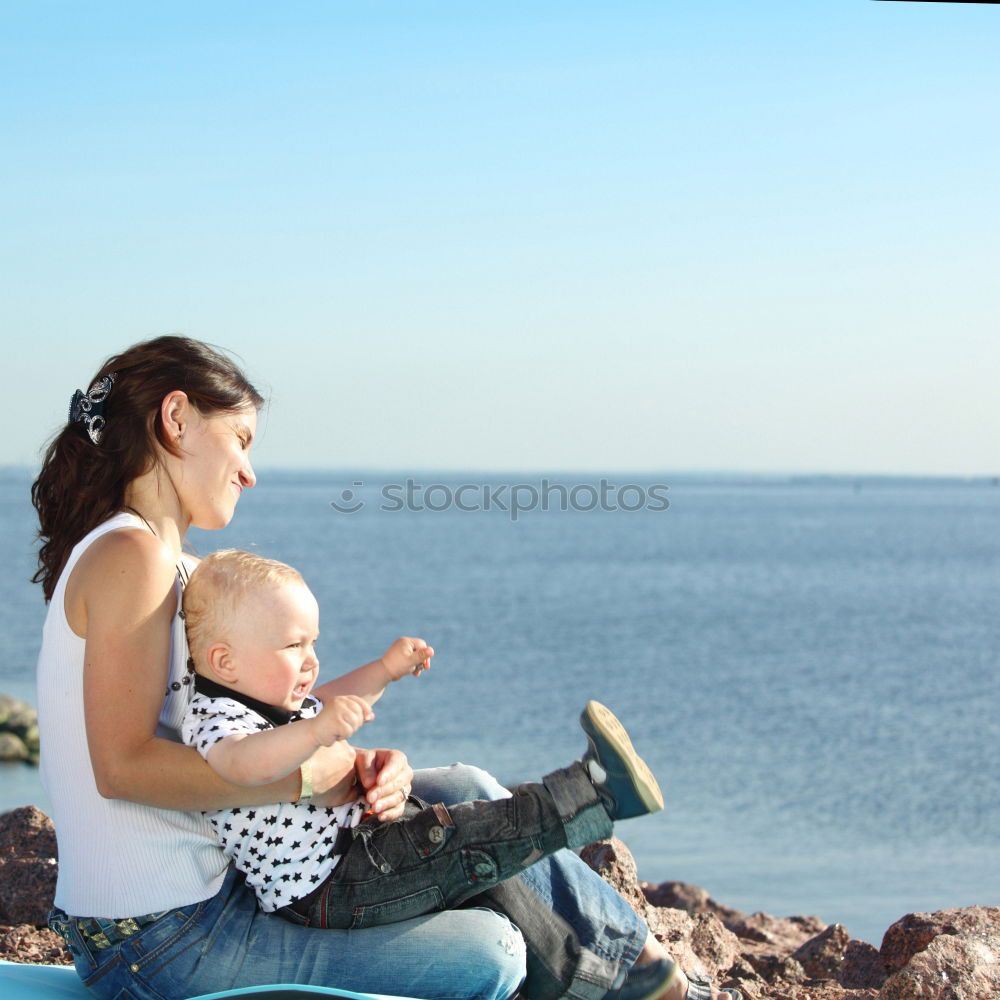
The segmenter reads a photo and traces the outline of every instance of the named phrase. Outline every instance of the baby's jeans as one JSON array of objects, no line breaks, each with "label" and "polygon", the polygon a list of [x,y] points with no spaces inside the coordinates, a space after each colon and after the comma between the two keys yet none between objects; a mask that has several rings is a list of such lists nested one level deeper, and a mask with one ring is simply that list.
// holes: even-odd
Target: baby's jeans
[{"label": "baby's jeans", "polygon": [[[520,932],[527,949],[526,978],[519,993],[523,1000],[601,1000],[613,985],[618,985],[634,963],[650,933],[644,921],[618,893],[571,850],[564,849],[536,863],[516,877],[501,882],[472,899],[466,906],[488,907],[509,918]],[[450,805],[477,799],[509,799],[511,792],[485,770],[462,763],[417,771],[412,782],[415,793],[425,800]]]},{"label": "baby's jeans", "polygon": [[545,777],[541,783],[520,784],[509,798],[464,802],[448,807],[411,797],[403,820],[388,823],[364,822],[351,830],[352,841],[327,881],[305,899],[279,912],[290,920],[324,928],[356,929],[396,922],[432,912],[456,908],[563,848],[583,846],[611,835],[613,824],[584,766],[578,762]]}]

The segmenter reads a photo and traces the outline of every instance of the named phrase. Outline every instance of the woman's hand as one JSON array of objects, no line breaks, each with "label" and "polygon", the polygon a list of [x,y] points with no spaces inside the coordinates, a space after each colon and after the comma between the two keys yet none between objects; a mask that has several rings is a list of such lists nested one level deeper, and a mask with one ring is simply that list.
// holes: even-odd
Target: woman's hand
[{"label": "woman's hand", "polygon": [[413,771],[405,755],[399,750],[382,748],[378,749],[355,749],[355,768],[358,782],[364,790],[364,796],[372,810],[380,821],[392,821],[402,817],[404,807],[412,786]]},{"label": "woman's hand", "polygon": [[345,741],[338,741],[330,746],[318,748],[309,760],[314,791],[310,802],[316,805],[330,808],[356,801],[362,796],[362,790],[359,786],[355,766],[355,749]]}]

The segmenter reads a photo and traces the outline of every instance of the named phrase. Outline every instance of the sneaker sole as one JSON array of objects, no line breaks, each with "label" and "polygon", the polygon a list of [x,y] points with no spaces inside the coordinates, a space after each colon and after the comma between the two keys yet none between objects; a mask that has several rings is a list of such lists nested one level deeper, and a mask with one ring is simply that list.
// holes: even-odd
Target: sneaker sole
[{"label": "sneaker sole", "polygon": [[592,739],[601,738],[624,765],[638,797],[649,814],[664,809],[664,800],[659,784],[648,766],[637,753],[625,728],[614,714],[604,705],[595,701],[589,701],[581,716],[581,724],[586,734]]}]

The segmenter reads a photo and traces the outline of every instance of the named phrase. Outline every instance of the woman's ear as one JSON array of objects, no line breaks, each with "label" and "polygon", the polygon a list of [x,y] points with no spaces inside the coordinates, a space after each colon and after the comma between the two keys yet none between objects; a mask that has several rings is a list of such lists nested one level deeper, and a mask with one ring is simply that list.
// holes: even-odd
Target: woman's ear
[{"label": "woman's ear", "polygon": [[238,680],[238,672],[236,662],[231,648],[227,643],[217,642],[210,646],[206,652],[206,661],[210,670],[221,683],[229,685],[235,684]]},{"label": "woman's ear", "polygon": [[192,406],[186,393],[181,390],[175,390],[165,396],[161,404],[160,417],[166,440],[175,446],[179,446],[191,414]]}]

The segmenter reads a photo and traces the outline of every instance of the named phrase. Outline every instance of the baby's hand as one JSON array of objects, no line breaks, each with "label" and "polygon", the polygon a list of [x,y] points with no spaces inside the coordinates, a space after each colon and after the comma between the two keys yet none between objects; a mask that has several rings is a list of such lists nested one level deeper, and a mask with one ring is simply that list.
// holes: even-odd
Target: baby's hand
[{"label": "baby's hand", "polygon": [[365,723],[374,719],[374,713],[366,701],[356,695],[341,695],[330,698],[318,715],[309,720],[316,743],[320,746],[328,746],[340,740],[346,740]]},{"label": "baby's hand", "polygon": [[434,651],[425,641],[419,638],[402,637],[396,640],[383,655],[381,659],[393,680],[398,680],[410,673],[417,677],[424,670],[429,668]]}]

